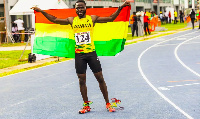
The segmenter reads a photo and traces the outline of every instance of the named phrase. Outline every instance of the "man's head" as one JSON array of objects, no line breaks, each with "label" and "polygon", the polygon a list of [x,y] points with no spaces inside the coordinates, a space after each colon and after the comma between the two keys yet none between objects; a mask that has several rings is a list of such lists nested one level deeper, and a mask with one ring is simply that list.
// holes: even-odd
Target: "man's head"
[{"label": "man's head", "polygon": [[86,11],[86,4],[84,0],[79,0],[75,3],[75,7],[77,15],[81,18],[85,17]]},{"label": "man's head", "polygon": [[133,12],[133,15],[136,15],[136,12]]}]

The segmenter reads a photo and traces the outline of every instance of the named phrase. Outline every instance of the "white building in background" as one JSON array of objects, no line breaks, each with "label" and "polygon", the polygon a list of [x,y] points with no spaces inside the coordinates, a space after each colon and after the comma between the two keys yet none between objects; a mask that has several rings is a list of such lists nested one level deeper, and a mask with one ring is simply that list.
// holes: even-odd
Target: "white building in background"
[{"label": "white building in background", "polygon": [[[134,0],[134,2],[131,2],[132,9],[131,10],[131,14],[134,11],[154,11],[158,14],[159,14],[161,10],[163,13],[166,9],[167,8],[171,7],[172,8],[176,8],[174,9],[178,11],[180,10],[184,10],[184,0]],[[117,7],[123,3],[125,1],[123,0],[86,0],[86,3],[89,8],[94,8],[101,7],[99,8],[113,7]],[[70,8],[74,8],[74,3],[75,5],[76,0],[63,0]]]},{"label": "white building in background", "polygon": [[[70,8],[62,1],[58,0],[0,0],[0,17],[2,17],[6,16],[6,20],[7,28],[8,28],[10,32],[11,30],[12,21],[13,23],[16,19],[21,18],[24,22],[25,31],[30,30],[28,29],[33,28],[35,27],[34,23],[35,23],[34,17],[35,19],[34,12],[34,11],[30,9],[32,7],[36,5],[42,9],[46,10],[47,9],[57,9]],[[4,3],[5,5],[5,16],[4,13]],[[2,18],[0,22],[4,22],[4,20]],[[25,38],[26,40],[26,36],[25,34]],[[1,39],[3,40],[2,37]],[[5,3],[3,2],[5,1]],[[1,28],[1,24],[0,26]]]}]

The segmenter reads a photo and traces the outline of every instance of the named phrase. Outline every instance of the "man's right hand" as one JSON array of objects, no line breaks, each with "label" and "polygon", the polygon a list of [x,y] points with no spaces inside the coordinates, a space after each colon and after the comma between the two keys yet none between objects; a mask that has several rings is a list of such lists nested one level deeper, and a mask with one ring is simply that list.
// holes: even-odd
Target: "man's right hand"
[{"label": "man's right hand", "polygon": [[42,12],[42,10],[40,8],[36,7],[34,7],[30,8],[38,12]]}]

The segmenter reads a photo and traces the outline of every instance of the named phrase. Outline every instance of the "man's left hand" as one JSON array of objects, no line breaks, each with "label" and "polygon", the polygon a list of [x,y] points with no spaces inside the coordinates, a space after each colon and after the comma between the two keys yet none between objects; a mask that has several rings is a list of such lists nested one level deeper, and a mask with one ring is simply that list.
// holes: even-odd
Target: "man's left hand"
[{"label": "man's left hand", "polygon": [[122,8],[126,6],[131,6],[130,2],[126,1],[121,5]]}]

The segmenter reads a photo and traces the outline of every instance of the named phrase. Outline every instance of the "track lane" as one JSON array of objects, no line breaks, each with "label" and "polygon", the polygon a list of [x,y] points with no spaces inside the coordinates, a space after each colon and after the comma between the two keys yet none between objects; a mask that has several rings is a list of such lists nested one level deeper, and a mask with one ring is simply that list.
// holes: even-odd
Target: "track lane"
[{"label": "track lane", "polygon": [[[137,66],[137,59],[142,51],[158,42],[166,40],[166,37],[159,38],[126,46],[124,51],[115,57],[99,57],[103,68],[103,72],[108,88],[110,98],[114,97],[122,99],[122,104],[125,108],[125,110],[114,113],[108,113],[105,108],[103,97],[99,89],[98,84],[90,70],[87,70],[87,82],[89,99],[95,103],[92,105],[93,111],[85,115],[79,115],[77,111],[81,108],[82,100],[79,90],[79,86],[74,66],[74,60],[33,70],[6,77],[0,78],[0,96],[3,98],[0,101],[0,105],[3,109],[0,109],[0,118],[5,119],[9,119],[13,117],[23,119],[45,118],[52,119],[72,118],[76,119],[83,118],[95,118],[99,119],[106,118],[112,118],[119,119],[123,118],[136,119],[165,118],[169,118],[184,119],[184,116],[165,101],[151,89],[141,76]],[[167,38],[172,38],[177,35],[181,35],[193,31],[188,31],[168,36]]]},{"label": "track lane", "polygon": [[[169,85],[169,81],[175,81],[180,83],[180,82],[192,80],[193,78],[195,79],[196,77],[192,75],[179,64],[176,60],[172,54],[173,54],[173,47],[175,47],[183,40],[187,40],[184,38],[180,38],[183,37],[179,35],[180,39],[174,38],[178,40],[175,40],[171,39],[161,42],[150,47],[145,51],[144,50],[143,54],[139,56],[143,56],[145,52],[146,53],[144,57],[142,61],[141,60],[143,68],[140,67],[140,63],[141,57],[139,59],[138,67],[139,66],[141,73],[149,85],[160,95],[171,104],[188,118],[194,118],[188,114],[192,114],[195,118],[196,117],[200,116],[193,110],[199,111],[198,104],[199,96],[192,95],[188,95],[192,97],[190,98],[186,98],[182,92],[183,92],[183,90],[187,93],[186,94],[198,93],[199,92],[193,90],[197,87],[199,89],[198,83],[195,84],[194,89],[187,87],[187,89],[177,89],[177,87],[183,87],[184,85],[180,85],[178,84],[172,87],[177,90],[175,91],[170,89]],[[190,101],[193,102],[191,101],[195,102],[191,104],[191,106],[190,107],[188,103],[185,107],[186,102],[190,103]],[[192,34],[199,36],[198,31],[195,32]],[[179,99],[184,99],[185,97],[185,102]],[[186,112],[182,110],[182,108],[188,112],[186,114]],[[193,106],[196,102],[197,106]],[[143,72],[142,68],[146,69]],[[189,89],[190,90],[186,91],[185,90]],[[190,84],[185,85],[189,86]],[[189,36],[185,36],[188,37],[189,39]],[[151,64],[148,63],[151,62]],[[191,34],[190,37],[191,39]],[[178,76],[181,75],[183,76]]]}]

